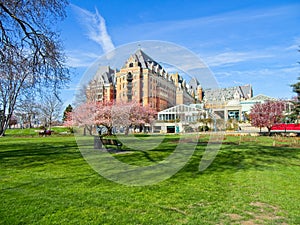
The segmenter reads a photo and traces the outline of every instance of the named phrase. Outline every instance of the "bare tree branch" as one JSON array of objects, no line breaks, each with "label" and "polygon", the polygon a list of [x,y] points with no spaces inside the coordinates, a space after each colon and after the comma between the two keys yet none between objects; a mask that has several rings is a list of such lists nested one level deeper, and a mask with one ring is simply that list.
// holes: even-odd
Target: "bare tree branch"
[{"label": "bare tree branch", "polygon": [[68,69],[65,65],[65,58],[60,43],[58,33],[54,30],[55,21],[65,18],[65,8],[68,3],[67,0],[24,0],[20,1],[12,0],[0,0],[0,61],[1,59],[0,71],[0,136],[4,135],[9,120],[13,113],[17,101],[22,94],[29,91],[41,90],[45,88],[51,88],[54,95],[58,96],[59,89],[65,85],[69,80],[69,73]]}]

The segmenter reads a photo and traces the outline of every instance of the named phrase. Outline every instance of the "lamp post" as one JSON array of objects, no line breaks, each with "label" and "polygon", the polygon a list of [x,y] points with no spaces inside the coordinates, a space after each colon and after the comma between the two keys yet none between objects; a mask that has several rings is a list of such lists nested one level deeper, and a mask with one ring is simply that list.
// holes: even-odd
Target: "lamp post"
[{"label": "lamp post", "polygon": [[288,118],[286,116],[285,118],[285,134],[287,131],[286,130]]},{"label": "lamp post", "polygon": [[214,131],[216,132],[217,131],[217,127],[216,124],[217,126],[216,122],[216,118],[215,114],[214,114],[212,109],[209,109],[208,113],[209,111],[209,114],[213,120]]}]

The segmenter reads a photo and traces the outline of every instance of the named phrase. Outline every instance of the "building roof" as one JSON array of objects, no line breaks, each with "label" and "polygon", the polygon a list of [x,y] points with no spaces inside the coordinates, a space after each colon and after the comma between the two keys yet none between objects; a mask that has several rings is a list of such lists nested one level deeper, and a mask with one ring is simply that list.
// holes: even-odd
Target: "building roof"
[{"label": "building roof", "polygon": [[100,81],[102,80],[104,84],[111,83],[113,82],[114,75],[115,71],[108,66],[103,66],[99,67],[93,79],[95,81]]},{"label": "building roof", "polygon": [[199,85],[200,88],[200,84],[198,80],[194,77],[190,80],[189,84],[190,88],[194,91],[196,91]]},{"label": "building roof", "polygon": [[218,102],[227,101],[235,99],[248,99],[252,97],[252,89],[251,85],[246,85],[242,86],[238,86],[226,88],[214,89],[209,89],[204,91],[204,100],[208,102],[216,101]]},{"label": "building roof", "polygon": [[249,99],[249,100],[262,101],[273,101],[277,99],[261,94],[260,94],[258,95],[257,95]]},{"label": "building roof", "polygon": [[162,66],[153,59],[140,49],[138,49],[135,53],[130,56],[123,67],[126,67],[126,65],[129,61],[133,61],[138,62],[140,63],[142,68],[150,68],[151,64],[154,66],[158,66],[161,70],[162,68]]},{"label": "building roof", "polygon": [[159,114],[168,113],[178,113],[195,112],[199,112],[203,109],[197,108],[198,107],[182,104],[181,104],[171,107],[159,112]]}]

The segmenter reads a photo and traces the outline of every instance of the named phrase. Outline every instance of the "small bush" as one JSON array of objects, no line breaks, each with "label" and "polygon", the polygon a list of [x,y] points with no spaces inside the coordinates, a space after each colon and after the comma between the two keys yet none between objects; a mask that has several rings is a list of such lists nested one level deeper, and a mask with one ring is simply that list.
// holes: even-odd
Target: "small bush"
[{"label": "small bush", "polygon": [[187,126],[185,127],[184,128],[185,132],[189,132],[187,133],[191,132],[194,132],[194,130],[191,126]]},{"label": "small bush", "polygon": [[207,131],[209,131],[209,127],[206,125],[202,126],[199,126],[198,129],[200,132]]}]

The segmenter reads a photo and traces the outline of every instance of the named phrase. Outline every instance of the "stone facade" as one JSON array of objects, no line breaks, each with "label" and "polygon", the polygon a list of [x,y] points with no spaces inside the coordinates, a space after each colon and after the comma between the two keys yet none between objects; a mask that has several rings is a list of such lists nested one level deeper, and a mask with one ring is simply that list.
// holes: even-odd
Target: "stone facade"
[{"label": "stone facade", "polygon": [[205,108],[212,111],[216,114],[218,118],[224,119],[225,121],[229,119],[243,120],[242,106],[241,106],[240,102],[250,99],[253,95],[252,86],[250,85],[245,85],[243,86],[238,86],[226,88],[214,89],[209,89],[204,91],[204,95],[203,102]]},{"label": "stone facade", "polygon": [[86,92],[87,100],[90,102],[108,102],[114,100],[115,97],[114,78],[115,71],[113,70],[109,67],[100,67],[97,72],[93,79],[91,80],[87,86]]},{"label": "stone facade", "polygon": [[186,85],[184,80],[178,73],[172,74],[167,73],[157,62],[147,55],[140,49],[129,57],[120,71],[116,73],[116,102],[132,101],[133,100],[141,103],[145,106],[148,105],[158,111],[160,111],[178,104],[186,103],[187,104],[195,102],[195,98],[192,93],[194,91]]},{"label": "stone facade", "polygon": [[99,74],[90,82],[87,89],[88,99],[95,101],[102,101],[115,100],[117,103],[122,102],[135,101],[140,103],[145,106],[147,105],[159,111],[180,104],[190,104],[202,100],[202,89],[198,81],[194,79],[192,79],[189,85],[178,73],[172,74],[167,73],[163,67],[141,50],[139,49],[127,59],[122,68],[118,71],[114,71],[108,67],[106,71]]}]

